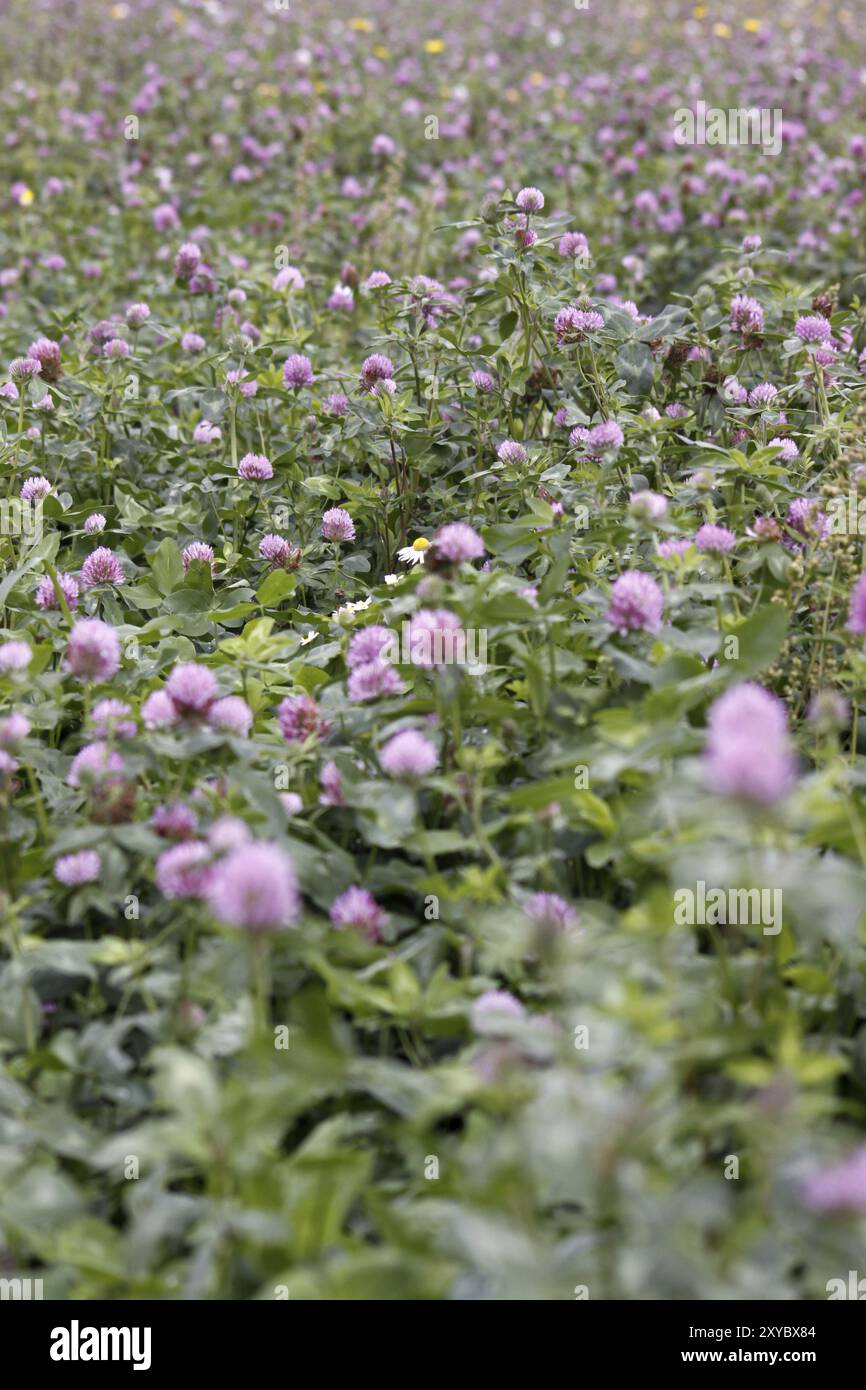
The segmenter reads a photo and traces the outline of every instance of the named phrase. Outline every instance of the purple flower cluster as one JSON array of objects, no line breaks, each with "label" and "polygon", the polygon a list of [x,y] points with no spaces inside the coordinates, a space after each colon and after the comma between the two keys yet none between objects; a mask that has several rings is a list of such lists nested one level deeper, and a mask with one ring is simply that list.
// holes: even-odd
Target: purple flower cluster
[{"label": "purple flower cluster", "polygon": [[183,724],[206,723],[211,729],[241,737],[248,736],[253,723],[253,713],[247,702],[239,696],[219,696],[216,678],[210,669],[196,663],[182,663],[174,667],[164,688],[152,692],[142,704],[141,713],[145,727],[152,731],[171,728]]},{"label": "purple flower cluster", "polygon": [[330,907],[330,919],[333,926],[338,929],[350,928],[358,932],[372,943],[378,942],[388,922],[388,915],[377,903],[370,892],[358,886],[351,886],[336,898]]},{"label": "purple flower cluster", "polygon": [[746,682],[733,687],[715,701],[709,712],[705,765],[709,785],[718,794],[761,805],[769,806],[783,798],[793,786],[796,768],[788,730],[786,708],[782,701],[759,685]]},{"label": "purple flower cluster", "polygon": [[568,306],[558,311],[554,320],[554,328],[558,343],[562,345],[584,342],[600,333],[604,327],[605,321],[602,313],[593,309],[583,309],[573,306]]},{"label": "purple flower cluster", "polygon": [[315,700],[305,693],[290,696],[283,700],[277,711],[280,728],[283,738],[289,743],[305,741],[312,736],[324,737],[330,727],[328,722],[323,717]]},{"label": "purple flower cluster", "polygon": [[332,508],[324,513],[321,525],[321,535],[328,540],[338,542],[349,542],[355,538],[355,526],[350,514],[343,508]]},{"label": "purple flower cluster", "polygon": [[656,633],[661,627],[664,607],[664,595],[659,585],[652,577],[640,571],[625,571],[613,584],[606,619],[618,633],[625,634],[630,631],[643,630]]}]

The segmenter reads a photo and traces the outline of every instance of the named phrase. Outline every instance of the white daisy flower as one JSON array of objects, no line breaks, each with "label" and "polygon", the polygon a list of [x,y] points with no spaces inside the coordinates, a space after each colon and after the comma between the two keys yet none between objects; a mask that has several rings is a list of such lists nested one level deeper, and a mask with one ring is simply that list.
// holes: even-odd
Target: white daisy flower
[{"label": "white daisy flower", "polygon": [[418,537],[411,545],[401,548],[397,553],[398,560],[406,564],[415,565],[424,564],[425,553],[430,545],[430,541],[423,537]]},{"label": "white daisy flower", "polygon": [[355,614],[369,607],[373,601],[373,596],[368,594],[367,598],[361,601],[348,602],[337,609],[331,616],[332,620],[344,625],[354,618]]}]

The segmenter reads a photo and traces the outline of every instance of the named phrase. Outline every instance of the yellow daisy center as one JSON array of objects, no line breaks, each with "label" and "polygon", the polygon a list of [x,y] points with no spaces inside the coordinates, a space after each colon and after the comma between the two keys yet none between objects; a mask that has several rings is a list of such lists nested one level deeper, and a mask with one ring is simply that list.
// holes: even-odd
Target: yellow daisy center
[{"label": "yellow daisy center", "polygon": [[413,541],[411,548],[418,552],[422,552],[428,548],[430,544],[430,540],[420,537]]}]

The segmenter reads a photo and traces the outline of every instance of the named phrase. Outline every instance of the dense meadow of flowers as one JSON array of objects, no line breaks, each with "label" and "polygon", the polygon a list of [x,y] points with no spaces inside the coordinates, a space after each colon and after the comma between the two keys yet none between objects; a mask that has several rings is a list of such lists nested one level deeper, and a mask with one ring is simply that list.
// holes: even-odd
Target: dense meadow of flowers
[{"label": "dense meadow of flowers", "polygon": [[[7,54],[0,97],[0,599],[0,1275],[40,1275],[47,1297],[78,1299],[820,1299],[862,1261],[866,1220],[866,731],[861,727],[866,637],[866,32],[856,4],[458,3],[170,0],[11,0],[0,18]],[[673,113],[698,103],[779,112],[781,146],[677,143]]]}]

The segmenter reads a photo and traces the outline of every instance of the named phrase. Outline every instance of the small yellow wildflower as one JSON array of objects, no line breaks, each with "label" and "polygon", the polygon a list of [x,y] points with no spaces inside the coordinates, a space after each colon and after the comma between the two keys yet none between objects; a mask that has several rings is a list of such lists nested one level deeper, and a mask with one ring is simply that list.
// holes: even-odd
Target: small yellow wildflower
[{"label": "small yellow wildflower", "polygon": [[429,54],[438,54],[444,51],[444,42],[440,39],[430,39],[425,42],[424,47],[425,51]]}]

